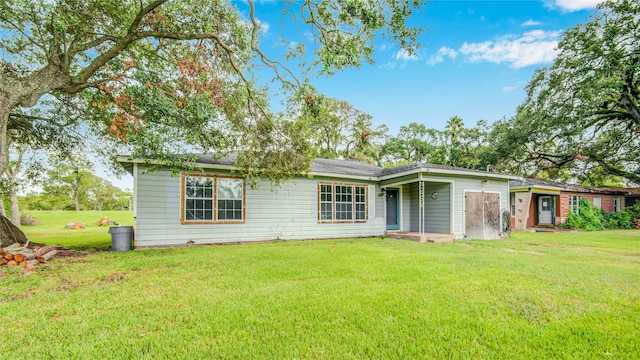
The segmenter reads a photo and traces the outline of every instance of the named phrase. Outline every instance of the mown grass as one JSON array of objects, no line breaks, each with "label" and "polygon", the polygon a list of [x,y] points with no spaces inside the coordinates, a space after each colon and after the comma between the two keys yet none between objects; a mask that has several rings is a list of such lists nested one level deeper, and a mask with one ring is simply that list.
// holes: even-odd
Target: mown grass
[{"label": "mown grass", "polygon": [[613,359],[636,358],[640,352],[640,275],[640,231],[611,231],[588,233],[516,233],[510,239],[498,241],[466,241],[438,245],[380,238],[289,242],[131,251],[123,253],[95,252],[83,258],[56,259],[27,277],[6,269],[0,284],[0,307],[5,341],[0,341],[2,357],[17,351],[21,358],[115,358],[119,359],[210,358],[362,359],[403,358],[534,358]]},{"label": "mown grass", "polygon": [[[76,249],[109,249],[111,245],[111,238],[108,232],[109,227],[105,226],[99,226],[95,223],[103,216],[105,216],[121,225],[133,225],[133,217],[131,212],[127,211],[39,211],[33,211],[27,213],[43,224],[36,226],[22,226],[22,230],[29,239],[36,242],[52,245],[60,245]],[[82,222],[86,225],[86,229],[65,229],[65,225],[72,222]]]}]

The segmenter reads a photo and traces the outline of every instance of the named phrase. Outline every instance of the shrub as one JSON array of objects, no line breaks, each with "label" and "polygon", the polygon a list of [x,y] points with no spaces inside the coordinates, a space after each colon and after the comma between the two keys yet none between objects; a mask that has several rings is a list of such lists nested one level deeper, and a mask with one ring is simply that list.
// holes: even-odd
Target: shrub
[{"label": "shrub", "polygon": [[604,224],[606,228],[611,229],[629,229],[633,227],[633,217],[631,212],[625,211],[620,212],[613,212],[604,214]]},{"label": "shrub", "polygon": [[640,217],[640,202],[636,202],[633,206],[625,208],[625,212],[629,213],[632,219],[639,219]]},{"label": "shrub", "polygon": [[579,208],[579,214],[570,213],[566,221],[563,225],[564,228],[577,229],[587,231],[602,230],[605,228],[604,223],[604,214],[602,210],[597,208],[594,208],[588,200],[583,198],[580,203]]},{"label": "shrub", "polygon": [[24,226],[35,226],[42,225],[42,223],[31,214],[29,213],[22,213],[20,217],[20,224]]}]

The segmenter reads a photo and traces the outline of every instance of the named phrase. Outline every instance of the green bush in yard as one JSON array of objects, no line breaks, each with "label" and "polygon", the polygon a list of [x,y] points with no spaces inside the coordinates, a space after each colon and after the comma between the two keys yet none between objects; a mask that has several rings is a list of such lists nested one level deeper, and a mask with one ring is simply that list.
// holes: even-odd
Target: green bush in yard
[{"label": "green bush in yard", "polygon": [[632,220],[635,219],[640,219],[640,202],[636,202],[633,206],[625,208],[625,212],[629,213]]},{"label": "green bush in yard", "polygon": [[640,203],[637,203],[633,206],[626,208],[624,211],[607,213],[600,209],[593,207],[589,201],[583,198],[579,204],[579,214],[571,213],[568,215],[567,220],[562,226],[565,228],[589,231],[608,229],[629,229],[633,227],[633,220],[640,218]]},{"label": "green bush in yard", "polygon": [[567,220],[563,225],[564,227],[572,229],[577,229],[586,231],[603,230],[605,227],[604,215],[601,209],[594,208],[587,199],[584,198],[580,201],[578,214],[574,213],[569,213]]},{"label": "green bush in yard", "polygon": [[603,213],[604,223],[605,227],[609,229],[629,229],[633,227],[633,217],[631,212],[627,211],[623,211],[621,212],[617,212]]}]

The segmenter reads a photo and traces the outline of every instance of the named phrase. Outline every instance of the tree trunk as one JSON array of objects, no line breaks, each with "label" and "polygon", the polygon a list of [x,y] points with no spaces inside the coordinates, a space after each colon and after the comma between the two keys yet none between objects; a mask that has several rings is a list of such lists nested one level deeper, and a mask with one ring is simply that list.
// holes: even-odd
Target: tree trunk
[{"label": "tree trunk", "polygon": [[20,228],[21,223],[20,220],[20,212],[18,200],[17,189],[13,188],[10,197],[10,206],[11,216],[10,220],[16,227]]},{"label": "tree trunk", "polygon": [[4,90],[0,88],[0,175],[4,174],[7,170],[9,159],[9,151],[10,141],[7,129],[9,119],[9,115],[12,107],[10,102],[9,95]]},{"label": "tree trunk", "polygon": [[74,199],[75,211],[79,211],[80,209],[80,202],[79,197],[80,197],[77,190],[74,190]]},{"label": "tree trunk", "polygon": [[28,240],[22,231],[18,228],[5,217],[0,217],[0,247],[6,247],[16,243],[25,244]]},{"label": "tree trunk", "polygon": [[0,215],[6,217],[6,210],[4,204],[4,197],[2,196],[0,196]]}]

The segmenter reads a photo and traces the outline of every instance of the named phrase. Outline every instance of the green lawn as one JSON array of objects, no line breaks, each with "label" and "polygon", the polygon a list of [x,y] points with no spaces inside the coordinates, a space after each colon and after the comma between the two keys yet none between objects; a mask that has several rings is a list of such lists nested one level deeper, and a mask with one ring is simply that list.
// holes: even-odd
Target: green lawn
[{"label": "green lawn", "polygon": [[0,271],[0,307],[4,340],[0,342],[0,358],[17,350],[20,358],[139,359],[188,358],[286,359],[487,358],[535,359],[539,358],[610,359],[639,358],[640,342],[640,230],[585,233],[515,233],[510,239],[498,241],[465,241],[438,245],[379,238],[289,242],[131,251],[122,253],[92,252],[84,258],[58,258],[28,277],[6,268]]},{"label": "green lawn", "polygon": [[[22,229],[29,239],[33,241],[53,245],[60,245],[76,249],[110,249],[111,243],[111,237],[106,226],[97,226],[96,223],[102,216],[105,216],[121,225],[133,225],[133,217],[131,212],[127,211],[39,211],[26,212],[43,224],[36,226],[23,226]],[[86,225],[86,229],[65,229],[65,225],[71,222],[82,222]]]}]

